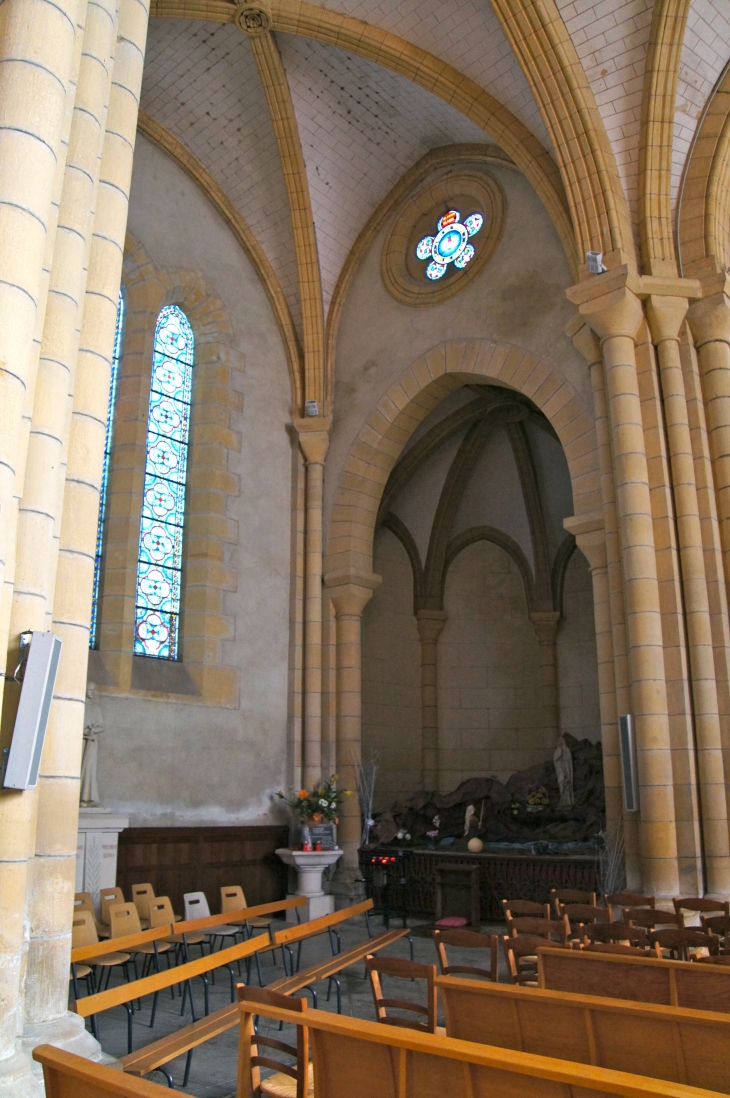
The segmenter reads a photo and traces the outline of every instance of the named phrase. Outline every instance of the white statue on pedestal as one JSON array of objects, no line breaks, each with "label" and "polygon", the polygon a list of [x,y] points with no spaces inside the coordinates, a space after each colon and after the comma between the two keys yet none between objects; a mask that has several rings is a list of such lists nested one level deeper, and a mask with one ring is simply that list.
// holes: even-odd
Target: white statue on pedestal
[{"label": "white statue on pedestal", "polygon": [[80,806],[85,807],[100,807],[100,798],[97,775],[98,753],[98,740],[104,729],[103,712],[100,704],[96,696],[95,684],[91,682],[87,684],[84,724],[84,743],[81,770],[80,793]]},{"label": "white statue on pedestal", "polygon": [[558,740],[553,760],[556,771],[560,793],[560,799],[558,807],[571,807],[574,803],[573,774],[572,754],[562,734]]}]

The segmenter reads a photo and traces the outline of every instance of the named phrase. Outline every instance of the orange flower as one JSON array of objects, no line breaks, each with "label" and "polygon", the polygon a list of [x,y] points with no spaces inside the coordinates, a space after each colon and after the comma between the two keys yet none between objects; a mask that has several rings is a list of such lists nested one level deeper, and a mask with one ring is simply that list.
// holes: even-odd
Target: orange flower
[{"label": "orange flower", "polygon": [[322,813],[314,813],[313,818],[315,821],[319,822],[323,817],[322,818]]},{"label": "orange flower", "polygon": [[299,799],[306,799],[308,796],[308,791],[305,789],[303,789],[299,791],[298,796]]}]

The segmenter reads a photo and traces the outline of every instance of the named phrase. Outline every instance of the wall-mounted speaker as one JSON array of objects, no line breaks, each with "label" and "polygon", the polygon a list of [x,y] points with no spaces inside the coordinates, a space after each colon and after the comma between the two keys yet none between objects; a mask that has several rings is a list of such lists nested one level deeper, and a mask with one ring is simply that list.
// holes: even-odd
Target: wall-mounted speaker
[{"label": "wall-mounted speaker", "polygon": [[624,807],[627,812],[639,812],[639,799],[635,741],[633,719],[631,713],[619,716],[619,741],[623,783]]},{"label": "wall-mounted speaker", "polygon": [[39,769],[62,644],[62,639],[51,632],[33,632],[31,640],[3,785],[7,789],[25,790],[35,788]]}]

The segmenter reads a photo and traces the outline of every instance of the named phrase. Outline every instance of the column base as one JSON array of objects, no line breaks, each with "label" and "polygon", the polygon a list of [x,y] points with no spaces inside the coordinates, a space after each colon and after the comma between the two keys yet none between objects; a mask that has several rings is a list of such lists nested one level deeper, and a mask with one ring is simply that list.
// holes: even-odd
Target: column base
[{"label": "column base", "polygon": [[359,867],[352,866],[340,861],[332,880],[331,889],[332,894],[336,899],[336,907],[340,909],[357,903],[365,899],[364,881],[362,879]]},{"label": "column base", "polygon": [[34,1063],[26,1051],[18,1051],[9,1057],[0,1061],[0,1098],[42,1098],[44,1091],[42,1079],[39,1079],[34,1069],[40,1066]]},{"label": "column base", "polygon": [[[44,1044],[49,1044],[97,1063],[112,1066],[118,1062],[114,1058],[103,1052],[99,1043],[85,1027],[84,1020],[76,1014],[68,1012],[59,1018],[34,1025],[26,1025],[21,1040],[21,1047],[29,1057],[35,1047]],[[27,1092],[34,1097],[44,1095],[41,1065],[31,1060],[33,1074],[36,1079],[37,1090]],[[4,1094],[0,1076],[0,1098],[5,1098]],[[25,1095],[24,1091],[18,1091],[18,1095]]]},{"label": "column base", "polygon": [[[305,897],[305,904],[295,909],[288,909],[287,914],[287,922],[296,926],[297,920],[295,912],[298,912],[302,922],[310,921],[335,912],[335,899],[333,895],[323,893]],[[288,893],[286,899],[290,899],[295,895],[302,895]]]}]

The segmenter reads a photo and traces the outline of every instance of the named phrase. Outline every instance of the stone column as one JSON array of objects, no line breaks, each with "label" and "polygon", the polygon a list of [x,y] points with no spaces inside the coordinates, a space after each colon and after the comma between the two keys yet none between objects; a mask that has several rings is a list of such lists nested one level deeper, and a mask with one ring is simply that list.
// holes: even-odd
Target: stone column
[{"label": "stone column", "polygon": [[361,625],[362,613],[382,577],[372,575],[347,574],[327,575],[326,579],[336,616],[337,644],[337,761],[338,787],[353,791],[345,800],[338,829],[338,843],[345,852],[337,870],[337,884],[340,895],[351,896],[360,891],[356,883],[359,879],[358,851],[361,835],[361,818],[357,792],[358,767],[361,759],[361,716],[362,708]]},{"label": "stone column", "polygon": [[78,1029],[78,1019],[67,1012],[68,979],[78,817],[79,778],[82,746],[95,542],[113,347],[139,97],[149,9],[141,0],[120,0],[118,32],[81,329],[55,592],[53,629],[64,641],[38,784],[38,823],[34,890],[28,907],[36,913],[34,980],[39,988],[32,1000],[23,1039],[28,1049],[45,1040],[73,1049],[91,1037]]},{"label": "stone column", "polygon": [[[27,394],[42,290],[52,204],[68,111],[67,97],[76,48],[78,0],[7,0],[0,25],[0,237],[4,243],[0,260],[0,523],[0,588],[2,584],[14,526],[16,475],[22,463],[21,445],[23,413],[28,404]],[[28,858],[32,852],[35,794],[0,791],[0,919],[3,931],[0,941],[0,1094],[20,1098],[37,1094],[29,1058],[18,1049],[16,1040],[21,1027],[21,975],[24,963],[24,912]]]},{"label": "stone column", "polygon": [[417,612],[417,624],[421,645],[421,700],[422,740],[421,763],[422,767],[421,788],[425,790],[440,790],[440,765],[438,739],[439,722],[438,717],[438,675],[437,666],[438,640],[448,616],[445,611],[422,609]]},{"label": "stone column", "polygon": [[687,317],[697,351],[703,391],[725,567],[726,582],[730,583],[730,279],[723,273],[702,280],[703,298],[690,306]]},{"label": "stone column", "polygon": [[302,785],[310,790],[322,780],[322,575],[323,543],[322,522],[324,463],[329,443],[328,431],[322,429],[322,420],[297,420],[300,447],[306,463],[305,507],[306,511],[305,536],[304,647],[304,680]]},{"label": "stone column", "polygon": [[678,338],[687,312],[687,299],[673,296],[653,295],[647,299],[646,308],[653,340],[657,345],[665,422],[668,441],[688,648],[702,832],[706,875],[705,890],[713,894],[730,894],[730,847],[718,699],[715,678],[715,666],[703,543],[688,414]]},{"label": "stone column", "polygon": [[559,733],[559,705],[557,675],[556,642],[557,629],[561,614],[557,611],[534,611],[529,614],[538,640],[539,686],[543,728],[545,733],[546,746],[554,745]]},{"label": "stone column", "polygon": [[601,340],[608,400],[624,588],[632,711],[636,722],[640,799],[640,838],[643,887],[659,897],[676,895],[679,884],[672,769],[659,594],[651,506],[636,367],[635,337],[643,318],[642,306],[629,284],[630,274],[623,268],[570,288],[568,295]]}]

